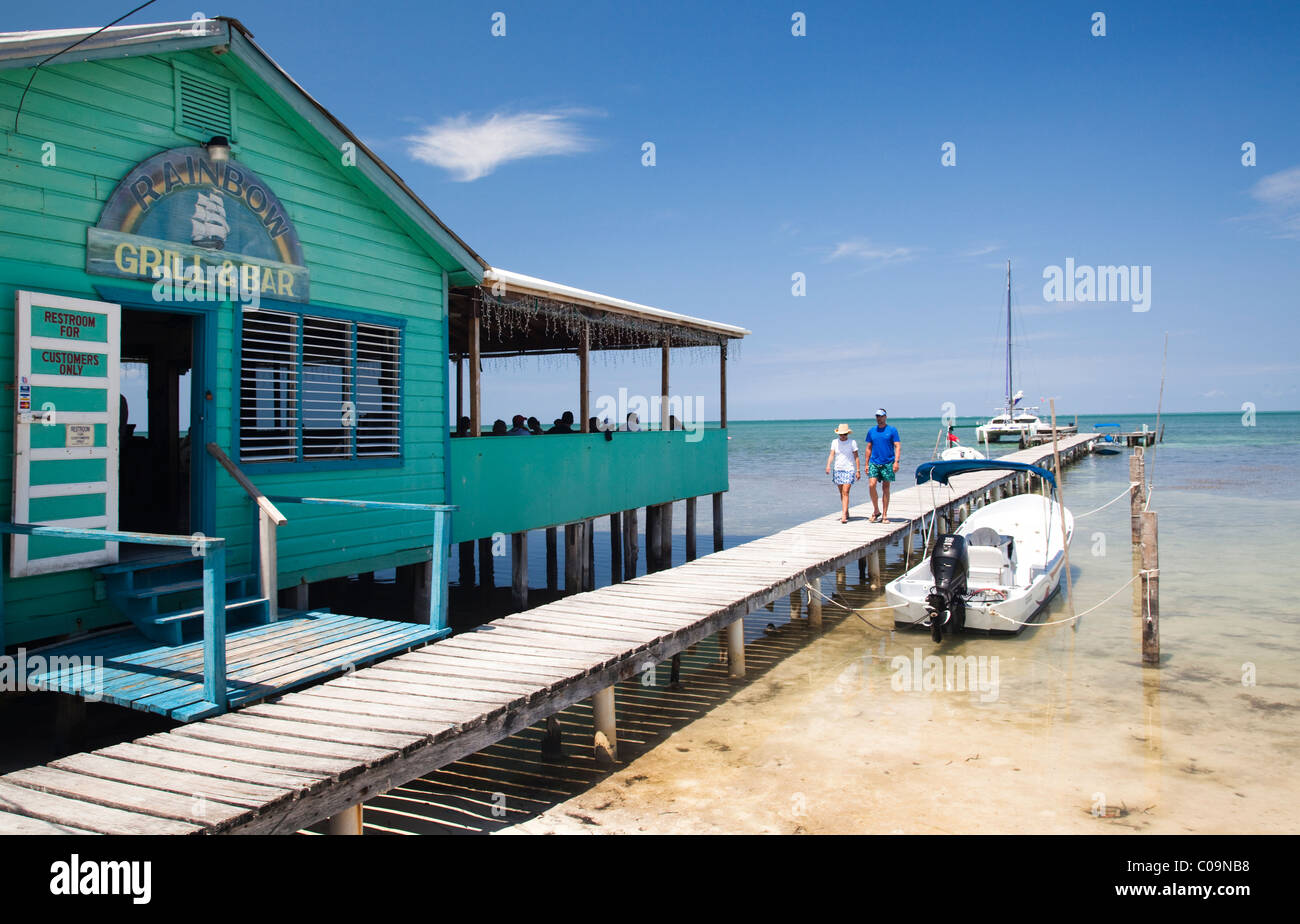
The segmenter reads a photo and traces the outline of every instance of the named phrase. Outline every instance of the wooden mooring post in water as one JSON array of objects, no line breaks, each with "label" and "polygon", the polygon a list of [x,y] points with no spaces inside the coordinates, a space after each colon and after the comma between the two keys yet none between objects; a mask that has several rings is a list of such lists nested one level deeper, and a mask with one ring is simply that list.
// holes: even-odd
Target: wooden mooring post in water
[{"label": "wooden mooring post in water", "polygon": [[1145,476],[1145,465],[1142,447],[1137,447],[1130,457],[1129,469],[1130,475],[1130,499],[1131,539],[1135,544],[1141,540],[1141,517],[1146,499]]},{"label": "wooden mooring post in water", "polygon": [[1160,657],[1159,622],[1159,580],[1158,525],[1157,514],[1153,511],[1145,511],[1141,517],[1141,579],[1142,647],[1143,663],[1158,664]]}]

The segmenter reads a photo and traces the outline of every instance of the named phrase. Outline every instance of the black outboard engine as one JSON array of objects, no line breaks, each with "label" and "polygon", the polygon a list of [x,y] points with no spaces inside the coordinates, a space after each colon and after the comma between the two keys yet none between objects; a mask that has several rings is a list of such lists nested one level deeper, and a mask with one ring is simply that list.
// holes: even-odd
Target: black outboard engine
[{"label": "black outboard engine", "polygon": [[943,534],[938,539],[930,561],[934,583],[926,601],[933,641],[938,642],[942,640],[942,625],[950,624],[950,632],[960,632],[964,626],[965,602],[969,564],[966,540],[963,536],[955,534]]}]

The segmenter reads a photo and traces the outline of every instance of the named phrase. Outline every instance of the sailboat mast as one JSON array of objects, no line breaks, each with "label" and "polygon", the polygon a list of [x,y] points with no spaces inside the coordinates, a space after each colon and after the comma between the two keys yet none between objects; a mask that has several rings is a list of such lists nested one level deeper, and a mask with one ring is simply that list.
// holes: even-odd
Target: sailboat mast
[{"label": "sailboat mast", "polygon": [[1006,347],[1006,403],[1008,419],[1014,419],[1012,407],[1013,395],[1012,362],[1011,301],[1011,264],[1009,259],[1007,265],[1007,324]]}]

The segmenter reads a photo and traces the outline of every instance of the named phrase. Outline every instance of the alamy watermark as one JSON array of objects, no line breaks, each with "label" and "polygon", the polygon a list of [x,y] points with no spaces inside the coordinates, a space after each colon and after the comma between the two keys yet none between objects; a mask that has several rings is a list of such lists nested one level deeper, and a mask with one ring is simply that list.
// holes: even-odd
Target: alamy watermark
[{"label": "alamy watermark", "polygon": [[48,689],[47,684],[39,679],[43,676],[78,677],[77,690],[80,697],[92,702],[99,702],[103,697],[104,661],[103,656],[87,657],[75,655],[52,655],[28,654],[25,648],[18,648],[14,655],[0,655],[0,692],[24,692]]},{"label": "alamy watermark", "polygon": [[1092,301],[1131,302],[1133,312],[1145,312],[1150,309],[1151,287],[1151,265],[1127,265],[1077,266],[1073,258],[1067,258],[1064,266],[1050,265],[1043,269],[1042,276],[1045,281],[1042,298],[1049,302],[1087,302]]},{"label": "alamy watermark", "polygon": [[889,663],[893,673],[889,681],[894,692],[978,692],[980,701],[985,703],[997,701],[999,694],[999,656],[923,656],[921,648],[916,647],[910,659],[904,655],[894,656]]},{"label": "alamy watermark", "polygon": [[[668,395],[666,404],[662,395],[632,395],[626,387],[620,387],[616,396],[607,394],[597,397],[593,411],[596,421],[596,429],[601,432],[619,429],[637,430],[646,423],[659,423],[663,429],[674,429],[686,431],[686,442],[697,442],[703,438],[704,396]],[[662,426],[666,420],[669,426]]]}]

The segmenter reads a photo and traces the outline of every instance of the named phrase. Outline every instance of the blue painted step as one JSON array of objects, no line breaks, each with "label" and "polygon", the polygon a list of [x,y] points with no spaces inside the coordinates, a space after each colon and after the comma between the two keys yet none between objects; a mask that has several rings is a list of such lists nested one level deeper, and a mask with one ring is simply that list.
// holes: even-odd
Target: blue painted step
[{"label": "blue painted step", "polygon": [[[111,603],[149,639],[164,645],[180,645],[186,640],[186,634],[196,638],[202,631],[203,604],[201,559],[187,553],[125,561],[100,568]],[[228,576],[226,583],[227,626],[265,624],[269,617],[269,601],[258,594],[258,579],[253,573]]]}]

